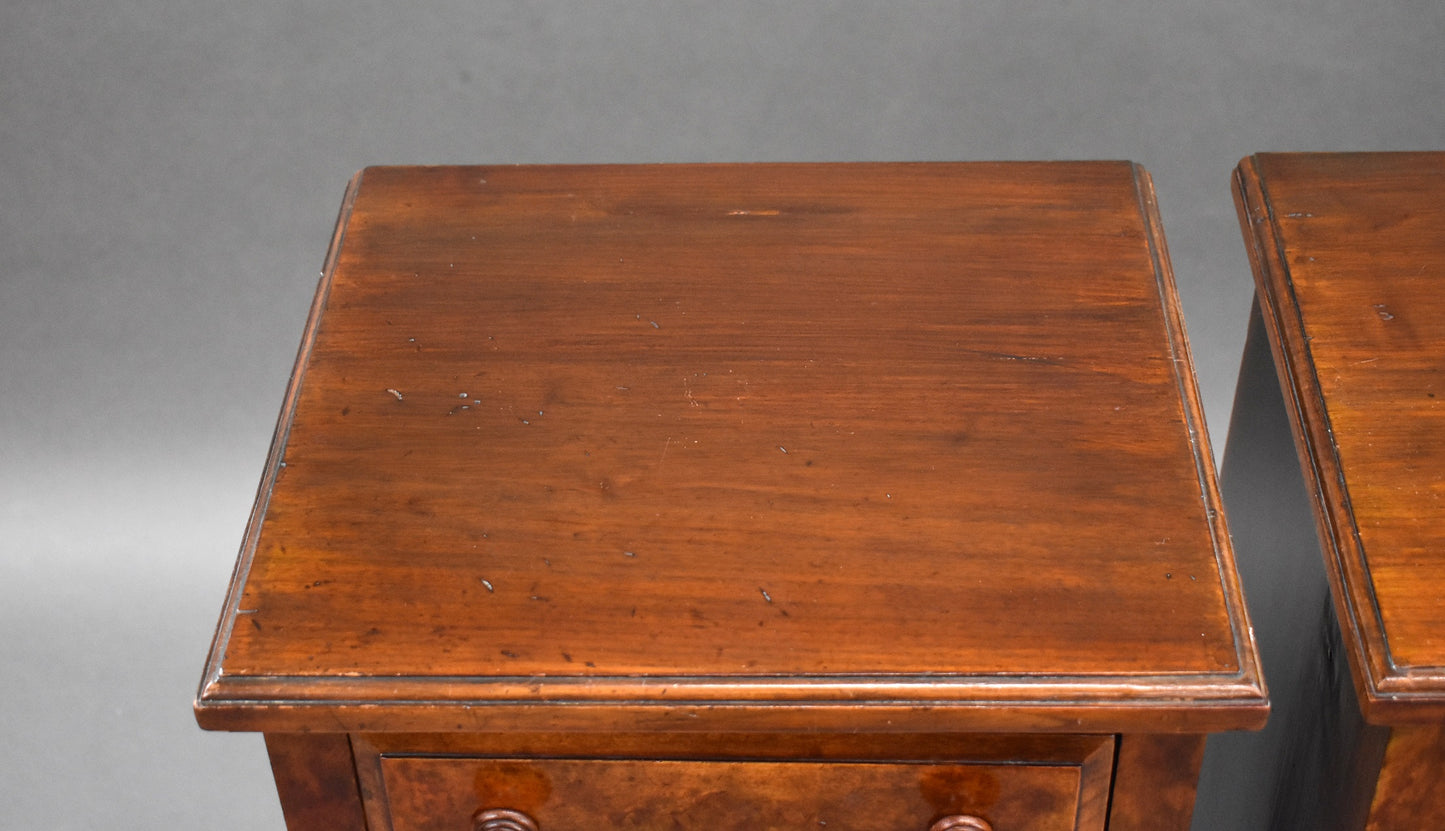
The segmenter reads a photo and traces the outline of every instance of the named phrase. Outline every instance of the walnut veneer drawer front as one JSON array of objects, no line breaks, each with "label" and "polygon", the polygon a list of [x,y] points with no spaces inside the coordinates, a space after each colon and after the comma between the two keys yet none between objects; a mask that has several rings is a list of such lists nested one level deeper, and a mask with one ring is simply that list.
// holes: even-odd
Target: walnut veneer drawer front
[{"label": "walnut veneer drawer front", "polygon": [[[487,820],[524,816],[541,831],[591,828],[748,830],[825,828],[831,831],[926,831],[934,826],[952,831],[1062,831],[1103,828],[1099,822],[1077,825],[1081,801],[1080,766],[1032,765],[647,761],[464,759],[402,756],[380,761],[391,831],[438,831],[484,827]],[[488,831],[505,831],[499,821]]]}]

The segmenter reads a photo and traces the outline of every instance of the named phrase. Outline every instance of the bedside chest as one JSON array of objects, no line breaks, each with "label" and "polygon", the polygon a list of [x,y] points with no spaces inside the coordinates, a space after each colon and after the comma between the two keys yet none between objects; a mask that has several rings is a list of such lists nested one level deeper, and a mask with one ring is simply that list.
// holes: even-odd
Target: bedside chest
[{"label": "bedside chest", "polygon": [[[1235,175],[1236,197],[1257,284],[1256,301],[1224,468],[1224,487],[1245,570],[1257,614],[1261,647],[1279,707],[1263,738],[1273,736],[1260,778],[1272,792],[1272,828],[1420,829],[1445,827],[1445,153],[1380,153],[1376,154],[1263,154],[1243,160]],[[1253,563],[1273,560],[1274,574]]]},{"label": "bedside chest", "polygon": [[1153,831],[1187,827],[1205,734],[1261,725],[1268,710],[1220,506],[1182,325],[1148,175],[1127,163],[368,168],[349,187],[195,710],[204,728],[264,732],[290,829],[550,831],[583,827]]}]

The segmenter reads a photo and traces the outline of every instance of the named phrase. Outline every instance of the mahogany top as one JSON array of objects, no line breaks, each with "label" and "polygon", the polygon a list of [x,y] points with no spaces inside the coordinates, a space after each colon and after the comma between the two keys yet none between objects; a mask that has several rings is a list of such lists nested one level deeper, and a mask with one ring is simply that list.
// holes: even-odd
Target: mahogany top
[{"label": "mahogany top", "polygon": [[729,729],[1196,731],[1260,725],[1267,707],[1227,539],[1182,325],[1148,175],[1129,163],[1012,163],[370,168],[349,188],[196,709],[205,727],[266,730]]},{"label": "mahogany top", "polygon": [[1292,410],[1307,481],[1314,487],[1329,576],[1366,717],[1381,723],[1445,719],[1445,153],[1378,153],[1370,154],[1265,154],[1243,160],[1235,176],[1241,217],[1286,398]]}]

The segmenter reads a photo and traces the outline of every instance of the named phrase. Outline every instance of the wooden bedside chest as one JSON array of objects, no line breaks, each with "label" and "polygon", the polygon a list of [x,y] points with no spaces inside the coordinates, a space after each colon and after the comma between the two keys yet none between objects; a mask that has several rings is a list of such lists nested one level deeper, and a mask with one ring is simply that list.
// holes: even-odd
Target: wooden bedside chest
[{"label": "wooden bedside chest", "polygon": [[204,728],[265,732],[289,828],[420,829],[724,828],[1155,831],[1187,827],[1205,733],[1261,725],[1268,707],[1239,591],[1151,186],[1143,170],[1125,163],[372,168],[349,188],[195,710]]},{"label": "wooden bedside chest", "polygon": [[1445,154],[1441,153],[1263,154],[1243,160],[1235,175],[1236,197],[1257,284],[1256,302],[1224,467],[1223,483],[1278,710],[1261,740],[1268,744],[1255,781],[1270,794],[1271,816],[1240,827],[1398,830],[1445,828]]}]

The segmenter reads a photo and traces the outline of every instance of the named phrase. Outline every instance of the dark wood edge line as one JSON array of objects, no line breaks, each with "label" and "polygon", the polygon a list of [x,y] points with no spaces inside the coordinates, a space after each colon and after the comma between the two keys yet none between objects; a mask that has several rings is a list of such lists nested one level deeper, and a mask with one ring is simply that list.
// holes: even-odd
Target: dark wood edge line
[{"label": "dark wood edge line", "polygon": [[[1382,695],[1391,678],[1403,675],[1391,657],[1382,618],[1353,516],[1347,487],[1298,302],[1276,216],[1265,184],[1258,169],[1256,156],[1244,158],[1234,172],[1234,194],[1251,264],[1256,275],[1257,295],[1286,403],[1305,481],[1313,484],[1311,500],[1327,566],[1326,572],[1344,633],[1355,685],[1367,718],[1387,696]],[[1291,351],[1303,357],[1304,368],[1291,358]],[[1292,308],[1289,322],[1284,318]]]},{"label": "dark wood edge line", "polygon": [[1397,667],[1395,673],[1380,680],[1376,687],[1382,696],[1396,696],[1409,695],[1432,696],[1445,705],[1445,697],[1441,697],[1445,690],[1445,667],[1431,666],[1411,666],[1407,668]]},{"label": "dark wood edge line", "polygon": [[366,816],[368,831],[390,831],[392,810],[382,770],[382,762],[386,755],[372,742],[371,738],[379,738],[382,734],[369,734],[353,733],[349,736],[353,752],[353,761],[357,777],[358,787],[362,795],[363,810]]},{"label": "dark wood edge line", "polygon": [[581,701],[565,702],[503,701],[470,703],[450,701],[371,701],[354,703],[274,701],[204,707],[197,712],[202,727],[209,730],[252,732],[383,733],[419,734],[490,731],[507,733],[618,732],[788,733],[841,728],[854,733],[932,733],[1103,734],[1138,733],[1203,734],[1228,730],[1246,730],[1262,728],[1268,713],[1252,701],[1199,701],[1183,697],[1149,702],[1058,699],[1050,701],[839,701],[835,702],[761,701]]},{"label": "dark wood edge line", "polygon": [[1115,799],[1119,784],[1119,759],[1121,742],[1117,734],[1110,749],[1109,762],[1109,774],[1108,791],[1105,810],[1105,828],[1107,829],[1109,818],[1113,816]]},{"label": "dark wood edge line", "polygon": [[[1172,699],[1178,690],[1257,691],[1243,672],[1178,672],[1168,673],[1106,674],[1031,674],[942,672],[892,673],[730,674],[692,675],[651,674],[489,675],[328,675],[232,674],[218,679],[220,687],[293,689],[299,685],[317,689],[418,688],[482,690],[534,690],[542,686],[574,688],[604,698],[607,690],[649,688],[673,690],[737,689],[742,688],[772,691],[787,690],[879,691],[1013,689],[1033,691],[1045,686],[1066,689],[1124,690],[1167,689]],[[206,697],[216,699],[212,689]]]},{"label": "dark wood edge line", "polygon": [[1140,164],[1132,166],[1141,217],[1144,222],[1173,363],[1173,370],[1193,450],[1201,499],[1205,506],[1214,554],[1220,577],[1220,586],[1229,614],[1238,665],[1243,679],[1255,686],[1260,696],[1267,699],[1267,688],[1252,627],[1242,593],[1233,549],[1223,510],[1213,455],[1193,367],[1193,361],[1151,176]]},{"label": "dark wood edge line", "polygon": [[[873,757],[858,755],[831,756],[775,757],[763,755],[731,755],[721,758],[704,753],[668,753],[625,755],[614,753],[526,753],[522,752],[466,753],[411,751],[374,751],[379,760],[445,760],[456,759],[493,761],[609,763],[613,762],[750,764],[855,766],[904,765],[924,767],[952,763],[992,765],[1026,768],[1030,767],[1079,768],[1081,773],[1099,763],[1095,760],[1104,747],[1096,747],[1083,759],[1074,758],[982,759],[964,754],[948,759],[918,758],[902,754]],[[1092,736],[1102,735],[1112,738],[1111,734],[1079,734]]]},{"label": "dark wood edge line", "polygon": [[[1036,765],[1086,765],[1107,754],[1106,767],[1112,768],[1116,733],[1013,734],[992,732],[947,734],[944,738],[927,731],[895,733],[880,742],[879,736],[852,733],[830,739],[830,750],[811,749],[804,753],[757,743],[766,733],[730,731],[714,734],[709,740],[677,742],[674,737],[661,738],[655,733],[623,732],[606,734],[606,747],[576,747],[571,735],[511,733],[513,741],[504,747],[493,742],[498,733],[447,734],[441,743],[435,733],[360,733],[349,737],[358,758],[438,758],[533,759],[589,761],[630,760],[809,763],[826,762],[869,764],[928,764],[958,760]],[[946,746],[921,753],[896,751],[897,744],[914,740],[942,739]]]},{"label": "dark wood edge line", "polygon": [[351,212],[360,189],[364,170],[354,175],[347,185],[334,227],[331,244],[321,272],[281,408],[281,417],[273,434],[254,506],[248,519],[241,549],[234,568],[218,625],[212,641],[196,702],[198,710],[202,701],[221,681],[221,663],[237,620],[242,592],[254,557],[262,522],[281,466],[306,364],[314,344],[320,317],[325,308]]},{"label": "dark wood edge line", "polygon": [[1074,828],[1086,831],[1105,828],[1112,804],[1119,743],[1115,735],[1108,735],[1079,764],[1079,797],[1076,803]]},{"label": "dark wood edge line", "polygon": [[510,704],[537,706],[601,705],[673,706],[692,705],[772,706],[782,704],[805,706],[997,706],[1052,707],[1086,703],[1121,708],[1155,709],[1184,703],[1246,709],[1267,715],[1267,702],[1255,685],[1232,674],[1211,685],[1206,675],[1192,683],[1179,683],[1178,677],[1016,679],[963,677],[915,677],[910,684],[895,678],[859,678],[827,679],[828,684],[753,678],[576,677],[560,678],[293,678],[265,677],[220,679],[196,703],[197,710],[263,708],[278,705],[347,707],[396,706],[483,707]]},{"label": "dark wood edge line", "polygon": [[867,158],[848,161],[784,159],[756,161],[737,160],[711,161],[621,162],[539,163],[453,163],[384,165],[389,170],[472,170],[497,169],[524,170],[542,168],[560,171],[607,170],[623,168],[712,170],[744,167],[758,169],[791,167],[796,168],[892,168],[913,169],[936,168],[1012,168],[1034,167],[1038,168],[1112,164],[1136,166],[1133,162],[1120,158],[998,159],[914,159]]},{"label": "dark wood edge line", "polygon": [[[1353,604],[1349,602],[1342,581],[1344,556],[1340,549],[1332,510],[1327,497],[1327,477],[1320,467],[1320,456],[1314,452],[1318,439],[1309,430],[1309,416],[1317,411],[1321,419],[1327,418],[1317,377],[1312,371],[1302,372],[1286,346],[1286,340],[1312,369],[1313,360],[1287,264],[1287,259],[1266,186],[1259,175],[1255,156],[1242,159],[1234,174],[1234,194],[1248,255],[1256,277],[1256,296],[1268,334],[1277,374],[1290,415],[1290,426],[1306,483],[1313,485],[1311,501],[1321,541],[1329,547],[1326,570],[1337,608],[1346,611],[1340,621],[1349,627],[1352,661],[1358,673],[1371,665],[1368,646]],[[1294,310],[1293,328],[1286,326],[1283,315],[1286,304]],[[1332,433],[1326,425],[1323,435],[1333,454]],[[1340,478],[1338,459],[1334,459],[1336,478]]]}]

